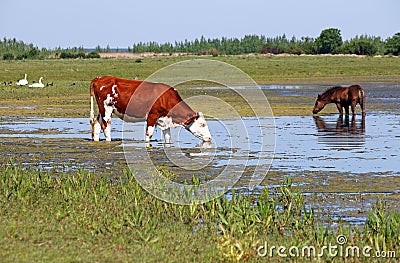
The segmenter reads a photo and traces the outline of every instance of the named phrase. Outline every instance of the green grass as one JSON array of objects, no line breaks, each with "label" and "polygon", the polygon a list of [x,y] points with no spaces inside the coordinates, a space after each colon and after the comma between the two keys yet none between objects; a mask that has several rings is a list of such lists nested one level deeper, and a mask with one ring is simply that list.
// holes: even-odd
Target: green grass
[{"label": "green grass", "polygon": [[[372,209],[364,227],[354,229],[345,224],[332,228],[323,225],[321,219],[304,203],[303,196],[293,184],[290,178],[285,178],[280,187],[272,192],[266,189],[258,196],[233,193],[231,198],[222,197],[206,203],[183,206],[166,203],[155,198],[144,191],[136,181],[130,172],[125,172],[124,177],[111,179],[82,170],[71,173],[53,173],[22,169],[12,164],[2,165],[0,172],[0,224],[0,257],[2,262],[179,262],[257,261],[266,260],[257,256],[257,248],[265,244],[289,247],[315,246],[317,249],[330,244],[337,245],[336,239],[339,234],[346,235],[351,245],[360,247],[371,246],[371,253],[378,251],[396,251],[398,256],[400,245],[400,214],[380,202]],[[321,259],[336,262],[346,259],[340,256],[333,257],[327,254]],[[282,260],[275,252],[272,261]],[[374,258],[361,257],[362,261],[374,261]],[[311,259],[299,257],[300,261],[307,261]],[[359,259],[349,258],[350,261]]]},{"label": "green grass", "polygon": [[[319,83],[323,82],[336,83],[348,79],[356,79],[364,82],[374,80],[397,80],[400,73],[399,57],[353,57],[319,56],[294,56],[284,57],[276,56],[272,57],[250,56],[226,56],[211,59],[228,63],[241,69],[260,84],[298,84],[310,82]],[[45,78],[44,82],[53,82],[58,83],[78,81],[89,81],[99,75],[113,75],[126,78],[133,78],[137,75],[140,79],[144,79],[156,71],[164,67],[180,61],[195,59],[208,59],[208,57],[184,56],[180,57],[150,58],[143,58],[141,63],[136,63],[134,59],[58,60],[0,61],[0,81],[15,81],[23,77],[23,73],[28,73],[29,81],[38,80],[41,75]]]}]

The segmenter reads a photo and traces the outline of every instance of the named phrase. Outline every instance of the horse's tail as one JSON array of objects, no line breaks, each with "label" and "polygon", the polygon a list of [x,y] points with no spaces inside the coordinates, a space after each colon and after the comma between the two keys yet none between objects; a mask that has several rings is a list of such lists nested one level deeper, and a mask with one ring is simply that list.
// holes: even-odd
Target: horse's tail
[{"label": "horse's tail", "polygon": [[366,98],[366,94],[364,89],[363,89],[360,85],[358,89],[359,97],[359,101],[362,111],[363,114],[365,114],[365,110]]}]

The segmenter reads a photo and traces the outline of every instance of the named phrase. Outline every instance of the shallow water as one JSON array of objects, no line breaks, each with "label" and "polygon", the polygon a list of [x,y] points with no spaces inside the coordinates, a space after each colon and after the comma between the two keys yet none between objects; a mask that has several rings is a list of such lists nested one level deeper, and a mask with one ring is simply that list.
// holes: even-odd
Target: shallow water
[{"label": "shallow water", "polygon": [[400,173],[400,167],[397,162],[400,152],[400,127],[399,116],[387,114],[375,115],[370,113],[364,120],[359,116],[347,122],[334,115],[315,118],[311,117],[302,117],[298,118],[288,117],[280,117],[276,119],[278,132],[277,145],[273,165],[274,169],[295,171],[299,170],[322,171],[335,171],[351,173]]},{"label": "shallow water", "polygon": [[[171,129],[172,135],[171,149],[177,149],[176,154],[188,154],[193,157],[207,156],[213,159],[213,166],[224,166],[233,158],[249,158],[247,166],[256,165],[260,158],[271,158],[274,153],[271,169],[278,171],[334,171],[357,174],[362,173],[383,173],[400,174],[400,168],[398,163],[400,152],[400,121],[398,115],[386,114],[368,114],[364,121],[359,114],[355,119],[339,118],[335,115],[317,117],[309,116],[302,117],[292,116],[275,117],[276,131],[276,147],[273,149],[273,131],[270,127],[264,135],[259,132],[260,122],[267,118],[257,119],[253,117],[240,120],[209,120],[208,124],[213,137],[213,143],[205,148],[199,147],[199,140],[184,129],[180,128]],[[76,138],[78,143],[83,140],[90,140],[89,125],[86,118],[31,118],[17,120],[10,118],[2,121],[0,128],[0,137],[18,138],[18,137],[43,139]],[[129,124],[127,128],[120,119],[113,118],[112,140],[123,141],[122,146],[131,146],[144,148],[144,123]],[[164,148],[161,130],[156,129],[151,145],[156,148]],[[202,149],[196,151],[192,149]]]}]

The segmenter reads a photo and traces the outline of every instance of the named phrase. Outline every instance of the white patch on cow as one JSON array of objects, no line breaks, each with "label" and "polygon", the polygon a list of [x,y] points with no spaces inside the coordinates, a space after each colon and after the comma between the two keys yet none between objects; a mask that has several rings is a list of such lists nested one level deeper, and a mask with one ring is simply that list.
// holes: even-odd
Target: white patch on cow
[{"label": "white patch on cow", "polygon": [[154,126],[149,126],[147,127],[146,138],[146,142],[149,142],[151,137],[153,136],[155,128]]},{"label": "white patch on cow", "polygon": [[102,89],[105,88],[105,86],[101,86],[100,89],[100,91],[104,90]]},{"label": "white patch on cow", "polygon": [[118,94],[115,89],[117,86],[118,85],[113,85],[112,88],[112,93],[114,98],[118,98]]},{"label": "white patch on cow", "polygon": [[107,97],[104,101],[104,106],[108,106],[113,104],[114,101],[113,96],[112,98],[110,94],[107,94]]},{"label": "white patch on cow", "polygon": [[192,134],[201,139],[204,141],[211,141],[212,138],[207,124],[205,120],[204,116],[200,111],[198,114],[198,118],[194,121],[188,126],[188,129]]},{"label": "white patch on cow", "polygon": [[106,121],[106,126],[104,130],[105,138],[106,136],[106,141],[111,141],[111,117],[114,110],[114,107],[113,102],[114,104],[113,98],[109,95],[111,94],[107,94],[107,96],[106,100],[103,101],[105,111],[104,118],[105,123]]},{"label": "white patch on cow", "polygon": [[113,110],[113,106],[111,106],[107,105],[106,107],[105,105],[105,114],[104,119],[107,123],[111,123],[111,118],[114,108]]},{"label": "white patch on cow", "polygon": [[165,130],[171,128],[175,128],[177,125],[173,123],[172,118],[167,116],[163,117],[162,117],[157,120],[157,124],[158,126],[161,130]]}]

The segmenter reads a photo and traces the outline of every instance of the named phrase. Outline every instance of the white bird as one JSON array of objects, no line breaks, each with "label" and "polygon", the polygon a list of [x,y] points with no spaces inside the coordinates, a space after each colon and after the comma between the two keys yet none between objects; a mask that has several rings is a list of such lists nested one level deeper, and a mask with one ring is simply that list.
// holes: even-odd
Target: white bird
[{"label": "white bird", "polygon": [[45,85],[41,82],[43,78],[44,77],[40,77],[39,82],[40,83],[34,83],[29,85],[29,87],[38,88],[43,88],[44,86]]},{"label": "white bird", "polygon": [[24,79],[18,80],[16,83],[17,86],[24,86],[28,84],[27,75],[26,73]]}]

